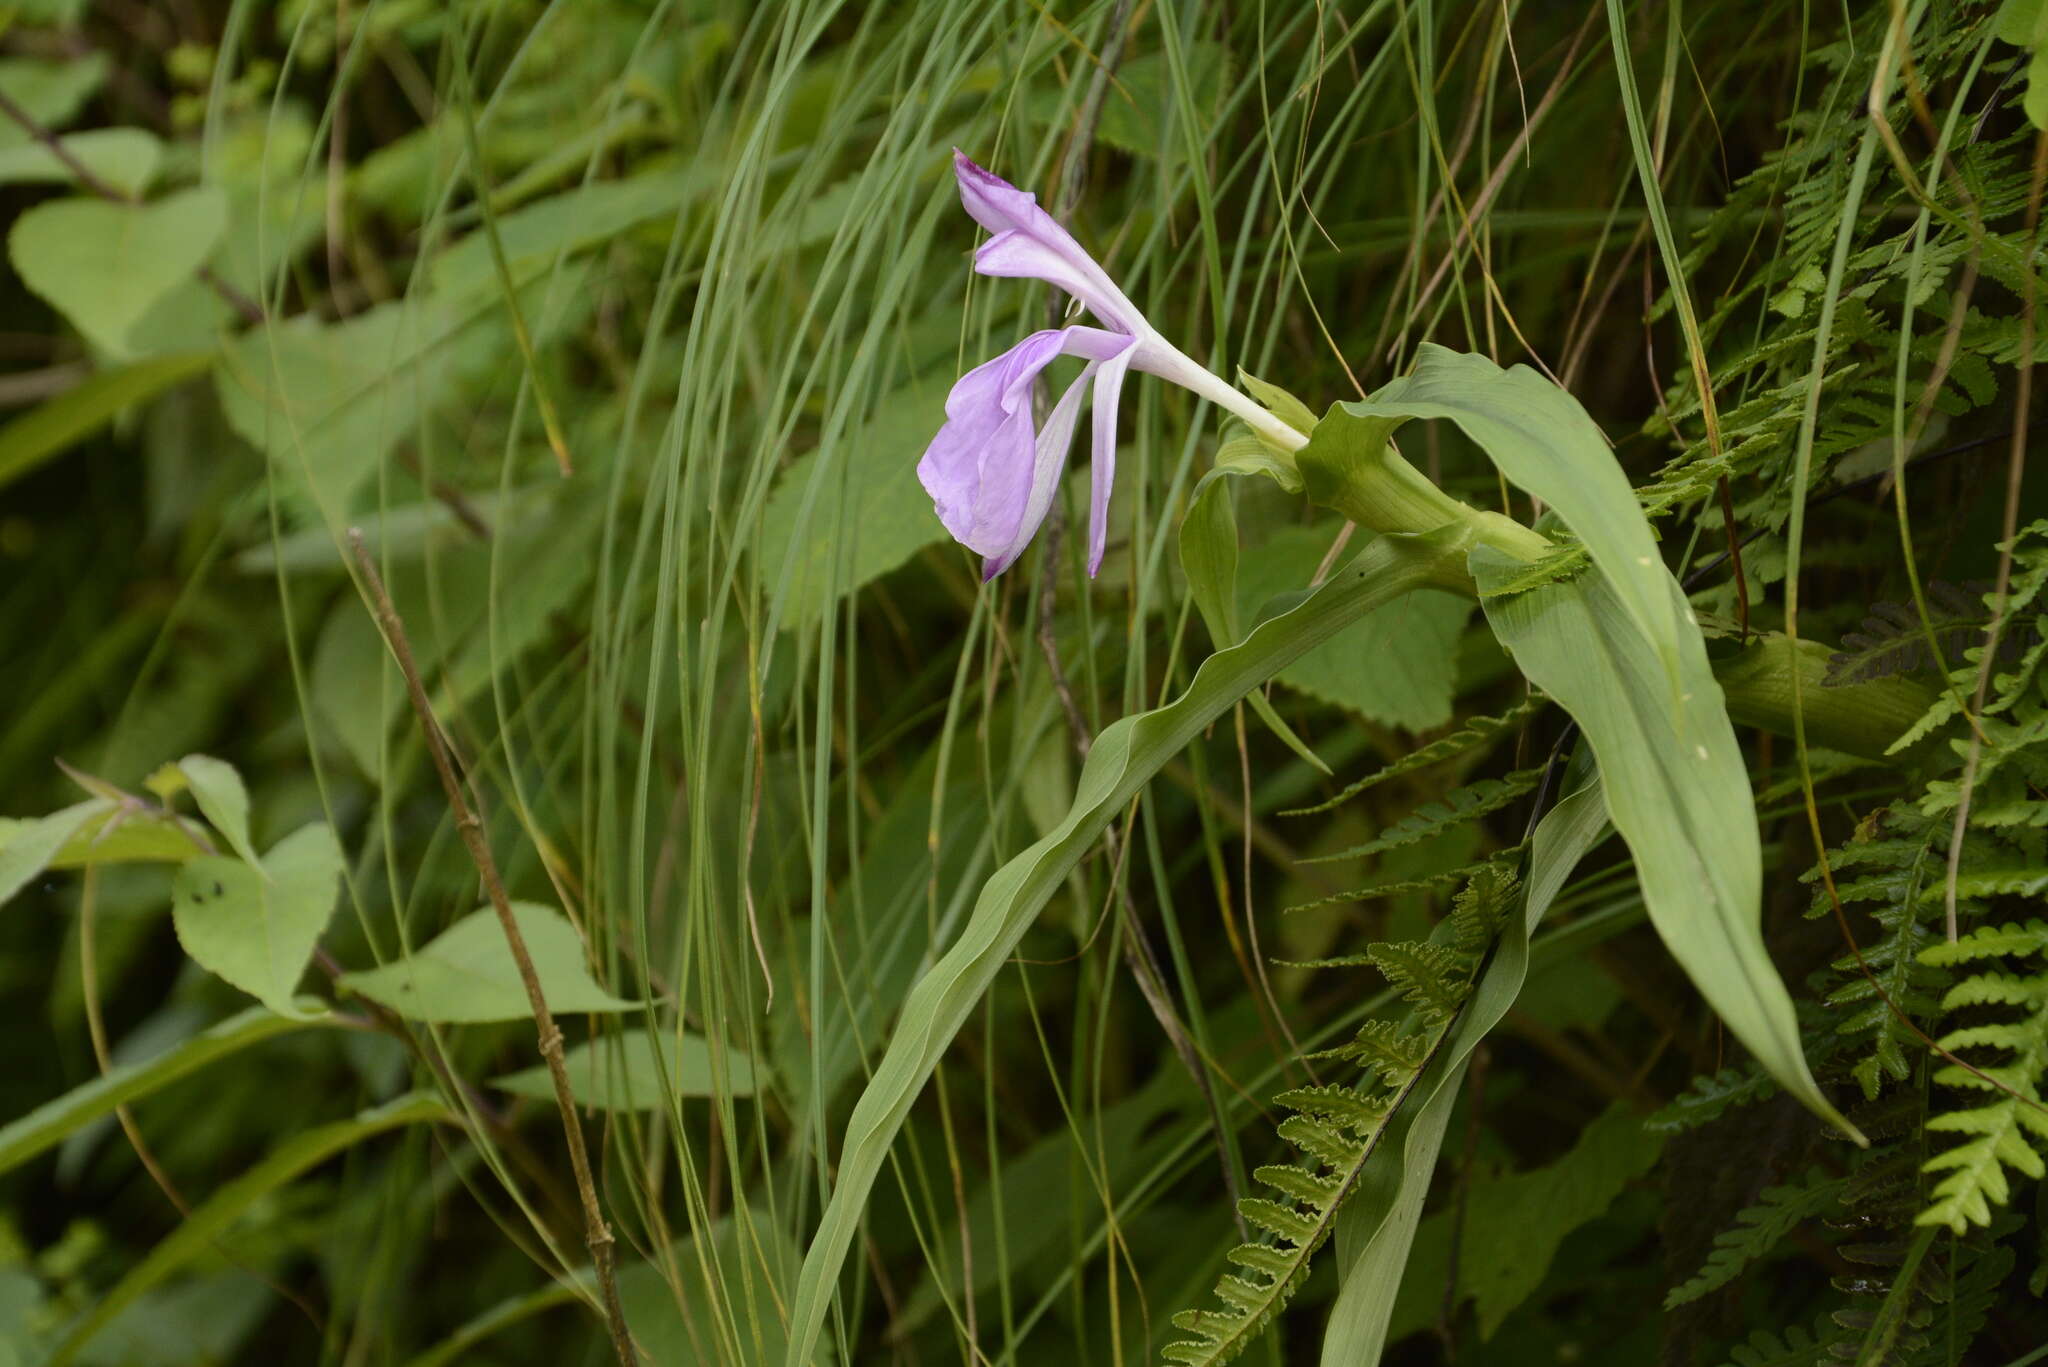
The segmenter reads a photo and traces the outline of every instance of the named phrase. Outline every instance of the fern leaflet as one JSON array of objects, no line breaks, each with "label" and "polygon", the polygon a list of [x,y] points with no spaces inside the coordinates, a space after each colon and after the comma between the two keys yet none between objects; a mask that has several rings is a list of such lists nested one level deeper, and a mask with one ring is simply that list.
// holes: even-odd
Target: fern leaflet
[{"label": "fern leaflet", "polygon": [[[1917,1223],[1945,1224],[1959,1233],[1991,1221],[1990,1205],[2010,1202],[2009,1170],[2038,1180],[2048,1168],[2040,1150],[2048,1149],[2048,1107],[2043,1107],[2039,1087],[2048,1070],[2048,964],[2035,963],[2030,977],[1988,969],[1956,983],[1943,998],[1944,1012],[1976,1007],[2003,1008],[2018,1015],[1952,1030],[1939,1041],[1945,1051],[1990,1049],[2004,1052],[2004,1062],[1942,1067],[1933,1080],[1942,1085],[1988,1093],[1991,1098],[1983,1106],[1940,1113],[1927,1120],[1927,1130],[1970,1136],[1926,1162],[1924,1172],[1942,1175]],[[1952,944],[1937,944],[1921,952],[1922,962],[1944,967],[2011,958],[2039,959],[2048,948],[2048,922],[1982,928]]]}]

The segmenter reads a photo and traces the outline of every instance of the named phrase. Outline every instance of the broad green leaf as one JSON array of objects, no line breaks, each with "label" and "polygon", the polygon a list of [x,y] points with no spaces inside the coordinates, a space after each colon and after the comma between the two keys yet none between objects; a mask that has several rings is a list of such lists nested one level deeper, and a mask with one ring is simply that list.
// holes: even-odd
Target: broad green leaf
[{"label": "broad green leaf", "polygon": [[[1183,520],[1179,536],[1180,555],[1191,595],[1218,650],[1235,644],[1240,640],[1237,587],[1238,541],[1232,493],[1226,482],[1229,476],[1219,471],[1204,477]],[[1263,691],[1255,690],[1246,697],[1264,724],[1296,754],[1318,771],[1329,775],[1329,768],[1275,711]]]},{"label": "broad green leaf", "polygon": [[[443,500],[427,499],[361,515],[351,525],[363,532],[366,547],[386,566],[476,547],[478,534]],[[232,563],[239,573],[269,576],[281,566],[288,574],[311,571],[339,574],[351,561],[351,553],[323,524],[282,535],[274,545],[265,540],[236,553]],[[545,504],[549,491],[530,489],[515,490],[505,499],[492,492],[470,495],[466,504],[487,526],[499,530],[517,524],[528,507]]]},{"label": "broad green leaf", "polygon": [[[1612,820],[1633,853],[1649,916],[1676,960],[1730,1029],[1786,1089],[1849,1136],[1857,1133],[1819,1091],[1801,1051],[1791,999],[1764,947],[1760,926],[1762,873],[1756,814],[1744,762],[1698,633],[1675,581],[1664,575],[1669,618],[1686,625],[1663,645],[1647,640],[1604,567],[1596,565],[1578,578],[1507,597],[1484,596],[1488,587],[1512,575],[1520,563],[1482,546],[1470,558],[1490,623],[1524,674],[1579,721],[1598,763]],[[1679,692],[1671,693],[1657,659],[1668,654],[1676,663]]]},{"label": "broad green leaf", "polygon": [[210,351],[196,351],[155,357],[116,368],[101,370],[68,391],[41,404],[0,428],[0,488],[23,476],[112,421],[123,410],[147,400],[204,371],[214,359]]},{"label": "broad green leaf", "polygon": [[[601,1036],[566,1051],[564,1062],[577,1103],[607,1110],[665,1110],[670,1096],[754,1095],[755,1079],[751,1058],[734,1048],[722,1046],[715,1066],[709,1043],[699,1034],[661,1031],[657,1041],[647,1029],[631,1029],[614,1036]],[[553,1101],[555,1093],[550,1073],[544,1063],[493,1079],[492,1085],[514,1095]]]},{"label": "broad green leaf", "polygon": [[181,866],[172,886],[173,923],[185,952],[205,968],[284,1015],[295,1014],[294,993],[333,911],[345,859],[332,831],[323,823],[312,823],[283,838],[255,864],[224,856],[200,856]]},{"label": "broad green leaf", "polygon": [[[571,253],[599,245],[644,222],[675,215],[707,188],[719,185],[720,177],[695,161],[680,166],[647,171],[622,180],[592,182],[497,216],[496,229],[505,260],[515,279],[527,279],[534,270],[551,266],[558,254]],[[499,281],[486,237],[479,227],[432,261],[430,273],[433,288],[454,298],[496,294]]]},{"label": "broad green leaf", "polygon": [[83,1346],[125,1308],[196,1258],[212,1252],[241,1216],[307,1171],[349,1147],[390,1130],[414,1124],[458,1123],[458,1118],[436,1097],[414,1092],[350,1119],[303,1130],[285,1141],[247,1171],[223,1185],[185,1217],[151,1252],[83,1315],[49,1359],[49,1367],[61,1367],[73,1361]]},{"label": "broad green leaf", "polygon": [[884,399],[866,426],[844,433],[836,444],[800,456],[782,475],[765,505],[757,559],[784,627],[802,628],[840,599],[901,565],[922,548],[946,538],[917,479],[916,460],[943,423],[947,381],[927,380],[908,385]]},{"label": "broad green leaf", "polygon": [[[531,1018],[531,1005],[495,911],[487,906],[467,916],[406,957],[370,970],[342,974],[337,984],[412,1019],[444,1023],[480,1023]],[[586,965],[584,946],[574,927],[553,907],[515,901],[511,907],[551,1010],[562,1014],[638,1010],[638,1004],[610,995],[595,981]]]},{"label": "broad green leaf", "polygon": [[178,762],[203,815],[240,858],[253,865],[260,863],[250,840],[248,824],[248,797],[240,775],[232,766],[211,756],[192,754]]},{"label": "broad green leaf", "polygon": [[[1060,1127],[1021,1153],[1003,1159],[999,1181],[985,1181],[970,1196],[965,1216],[969,1245],[976,1250],[1002,1248],[1003,1258],[976,1256],[971,1291],[980,1295],[1001,1283],[1005,1260],[1011,1268],[1022,1266],[1072,1233],[1072,1211],[1065,1201],[1047,1199],[1047,1192],[1064,1192],[1081,1182],[1119,1192],[1158,1162],[1161,1149],[1180,1142],[1181,1126],[1161,1123],[1194,1101],[1194,1090],[1177,1064],[1169,1064],[1150,1085],[1093,1116],[1082,1128]],[[923,1324],[962,1294],[963,1269],[957,1257],[941,1268],[932,1267],[891,1323],[891,1338],[898,1338]]]},{"label": "broad green leaf", "polygon": [[[235,432],[268,455],[290,488],[305,490],[333,525],[338,536],[359,486],[399,441],[417,438],[422,423],[458,395],[499,375],[513,347],[502,301],[488,294],[457,300],[437,294],[415,294],[331,324],[307,313],[247,331],[228,345],[215,376],[223,408]],[[541,309],[545,279],[521,289],[521,305],[538,345],[546,345],[569,319],[563,308]],[[560,297],[588,305],[579,268],[563,276]]]},{"label": "broad green leaf", "polygon": [[55,1098],[0,1129],[0,1175],[32,1159],[122,1105],[151,1094],[216,1061],[269,1038],[313,1026],[336,1024],[316,999],[302,997],[293,1016],[281,1016],[265,1007],[252,1007],[144,1061],[121,1065]]},{"label": "broad green leaf", "polygon": [[[663,1367],[763,1367],[780,1359],[786,1342],[782,1316],[770,1309],[740,1321],[741,1338],[735,1342],[725,1331],[724,1305],[744,1302],[747,1292],[779,1304],[796,1271],[799,1256],[788,1235],[756,1214],[750,1219],[724,1217],[696,1235],[677,1239],[656,1259],[630,1262],[619,1269],[617,1280],[622,1308],[645,1362]],[[540,1289],[503,1301],[460,1327],[440,1343],[411,1360],[407,1367],[449,1367],[453,1364],[491,1360],[475,1354],[476,1347],[541,1312],[581,1299],[596,1306],[595,1279],[587,1265]],[[815,1363],[826,1367],[836,1358],[827,1345]],[[707,1267],[715,1281],[706,1287]]]},{"label": "broad green leaf", "polygon": [[[101,181],[129,195],[139,197],[153,180],[163,152],[161,141],[146,129],[122,127],[87,130],[66,136],[61,141],[66,152]],[[27,183],[75,183],[78,178],[72,166],[39,142],[0,144],[0,184]]]},{"label": "broad green leaf", "polygon": [[105,816],[115,805],[105,798],[93,798],[42,817],[23,820],[10,820],[0,825],[0,906],[5,904],[50,864],[60,849],[95,816]]},{"label": "broad green leaf", "polygon": [[[593,557],[557,555],[559,546],[579,544],[602,509],[595,500],[564,497],[533,503],[520,521],[499,521],[488,543],[465,530],[450,529],[451,542],[432,557],[389,562],[384,576],[411,638],[416,662],[440,698],[458,706],[486,687],[496,673],[550,635],[559,612],[583,590],[593,569]],[[367,608],[358,596],[336,600],[314,650],[311,693],[318,714],[330,723],[366,777],[379,778],[381,741],[394,724],[414,725],[402,683]]]},{"label": "broad green leaf", "polygon": [[137,862],[182,863],[205,854],[205,850],[182,820],[171,813],[117,806],[91,818],[54,853],[48,865],[54,870]]},{"label": "broad green leaf", "polygon": [[1340,1216],[1338,1247],[1340,1290],[1326,1323],[1321,1357],[1322,1367],[1354,1367],[1378,1362],[1440,1150],[1471,1053],[1512,1007],[1528,974],[1531,935],[1581,859],[1609,833],[1606,806],[1598,775],[1586,774],[1538,823],[1524,880],[1524,914],[1505,928],[1461,1013],[1448,1044],[1428,1064],[1409,1101],[1390,1121],[1356,1192]]},{"label": "broad green leaf", "polygon": [[2021,47],[2029,54],[2024,107],[2029,119],[2037,129],[2048,129],[2048,4],[2041,0],[2005,0],[1996,18],[1995,34],[2001,41]]},{"label": "broad green leaf", "polygon": [[1608,573],[1616,599],[1656,651],[1674,696],[1678,690],[1677,659],[1672,646],[1681,630],[1694,633],[1688,614],[1674,607],[1667,588],[1670,578],[1631,486],[1600,431],[1575,398],[1528,367],[1519,365],[1504,370],[1486,358],[1426,343],[1420,347],[1414,372],[1388,383],[1367,400],[1336,405],[1324,424],[1341,421],[1340,414],[1360,423],[1364,445],[1374,447],[1410,419],[1449,419],[1481,447],[1510,481],[1546,503],[1585,546],[1594,563]]},{"label": "broad green leaf", "polygon": [[[1422,589],[1377,610],[1334,639],[1303,656],[1280,675],[1278,682],[1382,724],[1419,732],[1450,721],[1457,684],[1458,647],[1472,606],[1469,600],[1439,589]],[[1328,529],[1288,528],[1263,539],[1255,556],[1248,557],[1239,571],[1239,609],[1247,621],[1274,596],[1305,587],[1329,550],[1332,534]]]},{"label": "broad green leaf", "polygon": [[[71,122],[85,103],[103,84],[110,63],[104,53],[96,51],[84,56],[50,60],[21,57],[0,58],[0,90],[43,128],[60,129]],[[32,135],[14,119],[0,117],[0,148],[33,143]]]},{"label": "broad green leaf", "polygon": [[865,1203],[899,1129],[942,1055],[1054,891],[1062,885],[1114,815],[1172,758],[1235,702],[1312,647],[1344,630],[1372,609],[1438,576],[1467,543],[1456,529],[1424,537],[1384,537],[1375,541],[1299,606],[1257,628],[1241,644],[1208,657],[1182,696],[1161,708],[1121,720],[1101,731],[1083,768],[1072,807],[1062,825],[1008,862],[986,882],[960,938],[912,989],[887,1047],[844,1131],[838,1179],[806,1258],[794,1305],[788,1367],[805,1367],[811,1359],[846,1254],[864,1217]]},{"label": "broad green leaf", "polygon": [[1285,389],[1250,374],[1240,366],[1237,373],[1238,382],[1265,408],[1304,436],[1311,434],[1318,423],[1314,413],[1307,404]]},{"label": "broad green leaf", "polygon": [[1641,1115],[1627,1102],[1615,1102],[1580,1135],[1573,1148],[1549,1166],[1480,1183],[1468,1199],[1466,1227],[1461,1242],[1459,1287],[1473,1298],[1482,1339],[1491,1337],[1504,1319],[1541,1285],[1559,1245],[1568,1234],[1603,1214],[1628,1183],[1643,1175],[1660,1155],[1666,1135],[1646,1129]]},{"label": "broad green leaf", "polygon": [[1234,645],[1241,639],[1236,589],[1239,559],[1238,535],[1232,494],[1222,475],[1213,471],[1199,483],[1178,532],[1180,558],[1191,596],[1217,650]]},{"label": "broad green leaf", "polygon": [[201,187],[184,191],[149,204],[124,204],[80,197],[51,201],[27,210],[9,233],[10,258],[25,283],[54,306],[99,348],[120,359],[133,359],[128,337],[137,322],[174,289],[192,278],[218,244],[227,226],[227,200],[219,190]]}]

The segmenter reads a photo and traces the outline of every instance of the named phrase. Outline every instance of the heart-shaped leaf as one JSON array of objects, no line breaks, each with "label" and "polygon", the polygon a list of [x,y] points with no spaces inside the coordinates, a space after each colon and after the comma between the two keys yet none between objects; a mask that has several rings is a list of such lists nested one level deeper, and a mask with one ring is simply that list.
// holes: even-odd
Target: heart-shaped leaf
[{"label": "heart-shaped leaf", "polygon": [[[486,907],[467,916],[405,958],[371,969],[342,975],[338,984],[412,1019],[445,1023],[474,1023],[523,1019],[533,1015],[530,1002],[495,912]],[[596,982],[585,965],[584,945],[573,926],[558,912],[546,906],[516,902],[511,905],[551,1011],[566,1013],[638,1010],[637,1004],[611,995]]]},{"label": "heart-shaped leaf", "polygon": [[155,305],[196,274],[220,240],[227,226],[227,200],[220,190],[201,186],[149,204],[124,204],[80,197],[53,201],[29,209],[16,222],[9,236],[10,257],[21,278],[101,349],[120,359],[134,359],[127,340],[130,330]]},{"label": "heart-shaped leaf", "polygon": [[173,883],[173,921],[181,943],[191,959],[286,1016],[301,1015],[293,1001],[294,991],[330,917],[344,863],[339,844],[325,823],[314,823],[287,836],[264,855],[259,866],[228,856],[202,856],[182,865]]}]

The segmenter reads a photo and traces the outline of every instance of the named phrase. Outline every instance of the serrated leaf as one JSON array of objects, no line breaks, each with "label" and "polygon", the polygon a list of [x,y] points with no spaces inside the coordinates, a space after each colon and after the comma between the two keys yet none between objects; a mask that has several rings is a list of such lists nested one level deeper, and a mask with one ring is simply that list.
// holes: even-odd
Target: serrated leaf
[{"label": "serrated leaf", "polygon": [[[532,1007],[495,911],[487,907],[466,916],[408,956],[376,968],[342,974],[337,985],[375,1001],[408,1018],[443,1023],[480,1023],[530,1018]],[[511,906],[551,1011],[564,1014],[639,1010],[639,1004],[611,995],[598,984],[586,966],[584,946],[572,925],[555,908],[515,901]]]},{"label": "serrated leaf", "polygon": [[325,823],[313,823],[287,836],[263,856],[259,865],[223,856],[200,856],[182,865],[172,884],[173,922],[185,952],[203,967],[285,1016],[296,1015],[295,990],[333,911],[344,862],[337,840]]},{"label": "serrated leaf", "polygon": [[210,756],[194,753],[179,761],[179,768],[186,778],[198,806],[210,825],[221,834],[235,853],[251,865],[259,863],[249,836],[247,793],[239,774],[230,764]]},{"label": "serrated leaf", "polygon": [[4,905],[50,864],[60,849],[95,816],[105,816],[115,805],[105,798],[93,798],[39,818],[0,821],[0,905]]}]

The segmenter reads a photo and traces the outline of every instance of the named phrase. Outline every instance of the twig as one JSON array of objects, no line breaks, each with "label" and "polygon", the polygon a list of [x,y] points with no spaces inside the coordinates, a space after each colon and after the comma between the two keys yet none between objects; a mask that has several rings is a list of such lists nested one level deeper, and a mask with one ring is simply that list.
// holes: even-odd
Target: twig
[{"label": "twig", "polygon": [[[105,180],[77,157],[58,135],[35,119],[30,113],[4,92],[0,90],[0,111],[15,122],[35,141],[51,153],[78,181],[84,189],[105,200],[126,205],[140,204],[139,198]],[[201,266],[197,275],[249,324],[260,324],[265,318],[263,310],[238,289],[219,276],[209,266]]]},{"label": "twig", "polygon": [[539,1051],[549,1071],[563,1123],[574,1176],[585,1219],[586,1239],[613,1344],[622,1367],[637,1367],[638,1363],[622,1308],[613,1269],[613,1236],[603,1217],[565,1065],[562,1033],[556,1024],[479,821],[463,794],[442,729],[436,721],[399,615],[359,529],[351,527],[348,534],[352,555],[371,597],[378,625],[399,667],[431,757],[465,845],[475,865],[508,944],[536,1019]]}]

